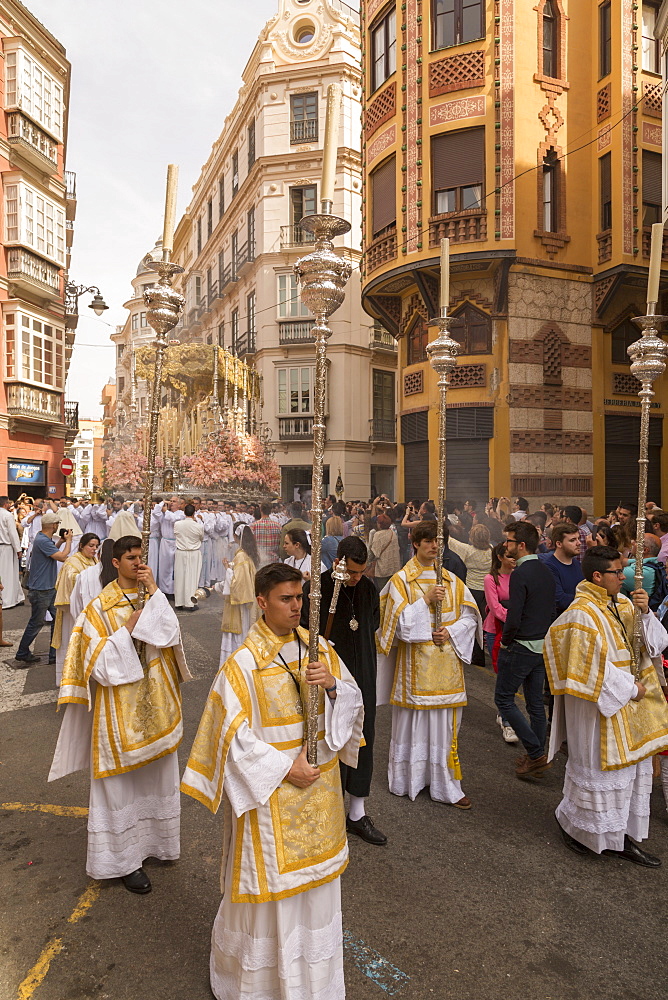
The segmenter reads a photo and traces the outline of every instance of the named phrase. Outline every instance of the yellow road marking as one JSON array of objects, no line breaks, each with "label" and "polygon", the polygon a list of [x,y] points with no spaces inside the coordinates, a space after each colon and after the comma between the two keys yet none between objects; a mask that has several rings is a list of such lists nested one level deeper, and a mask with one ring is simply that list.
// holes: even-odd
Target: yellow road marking
[{"label": "yellow road marking", "polygon": [[[63,948],[62,938],[55,938],[45,946],[37,961],[18,987],[17,1000],[30,1000],[48,973],[53,958],[59,954]],[[81,919],[99,896],[101,891],[101,884],[97,882],[91,882],[84,891],[77,901],[77,905],[68,919],[68,923],[74,924]]]},{"label": "yellow road marking", "polygon": [[24,812],[42,812],[54,815],[76,817],[83,817],[87,816],[89,811],[87,807],[64,806],[59,805],[49,804],[6,802],[8,803],[0,803],[0,810],[10,810]]}]

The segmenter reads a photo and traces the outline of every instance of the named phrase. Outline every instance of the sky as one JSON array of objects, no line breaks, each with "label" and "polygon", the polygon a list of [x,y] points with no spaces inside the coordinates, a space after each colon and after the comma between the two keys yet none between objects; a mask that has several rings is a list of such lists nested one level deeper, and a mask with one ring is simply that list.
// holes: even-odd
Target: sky
[{"label": "sky", "polygon": [[242,72],[262,28],[277,9],[277,0],[255,0],[247,5],[234,0],[24,0],[24,4],[65,47],[72,67],[67,168],[77,173],[77,209],[69,279],[79,285],[98,286],[109,308],[99,320],[88,307],[91,295],[79,299],[80,317],[67,385],[67,399],[80,401],[80,417],[99,418],[101,388],[114,374],[114,346],[108,336],[128,316],[122,305],[132,294],[130,282],[139,262],[161,236],[167,163],[177,163],[180,169],[177,220],[188,205],[194,183],[237,97]]}]

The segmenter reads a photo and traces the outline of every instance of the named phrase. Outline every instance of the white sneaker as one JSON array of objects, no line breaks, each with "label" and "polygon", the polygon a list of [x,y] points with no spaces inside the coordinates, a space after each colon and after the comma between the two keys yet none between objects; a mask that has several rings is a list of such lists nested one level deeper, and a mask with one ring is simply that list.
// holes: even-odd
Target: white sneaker
[{"label": "white sneaker", "polygon": [[497,714],[496,719],[496,724],[503,728],[503,722],[501,716]]},{"label": "white sneaker", "polygon": [[510,725],[502,725],[502,733],[504,741],[509,744],[515,744],[519,742],[519,740],[515,732]]}]

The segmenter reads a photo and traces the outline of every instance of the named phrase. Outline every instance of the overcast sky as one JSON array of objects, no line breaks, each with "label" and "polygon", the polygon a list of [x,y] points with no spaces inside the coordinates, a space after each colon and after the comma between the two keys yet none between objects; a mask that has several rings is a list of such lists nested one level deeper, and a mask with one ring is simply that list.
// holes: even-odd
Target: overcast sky
[{"label": "overcast sky", "polygon": [[87,307],[92,297],[80,300],[81,317],[67,385],[67,399],[79,400],[81,417],[100,417],[100,389],[114,373],[114,348],[108,338],[112,327],[125,321],[123,303],[131,295],[130,281],[139,262],[161,233],[167,163],[180,165],[178,218],[189,202],[191,189],[237,97],[242,71],[262,27],[276,10],[278,0],[254,0],[253,4],[221,0],[23,0],[29,9],[65,47],[72,67],[67,168],[77,173],[77,210],[70,276],[76,284],[97,285],[110,308],[99,321]]}]

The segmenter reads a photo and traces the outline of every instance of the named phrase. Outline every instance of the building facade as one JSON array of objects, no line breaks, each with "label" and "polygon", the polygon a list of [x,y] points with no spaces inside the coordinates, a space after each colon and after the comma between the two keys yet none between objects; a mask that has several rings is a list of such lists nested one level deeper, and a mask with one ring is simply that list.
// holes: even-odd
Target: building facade
[{"label": "building facade", "polygon": [[313,247],[299,221],[318,210],[327,86],[339,82],[344,92],[333,210],[353,223],[351,233],[335,242],[354,267],[344,303],[332,316],[329,361],[326,467],[327,489],[332,491],[340,470],[347,497],[367,498],[371,492],[394,492],[395,482],[396,341],[362,311],[360,300],[360,255],[361,188],[359,14],[338,0],[280,0],[278,12],[262,31],[244,71],[241,91],[194,186],[191,203],[177,229],[173,258],[186,269],[179,286],[187,301],[182,323],[176,334],[182,343],[219,344],[258,369],[263,385],[262,419],[275,447],[275,457],[281,468],[281,496],[290,501],[311,486],[314,356],[312,318],[300,300],[293,264]]},{"label": "building facade", "polygon": [[78,497],[90,496],[102,479],[104,423],[100,420],[80,419],[78,433],[67,454],[74,464],[74,471],[68,478],[68,495]]},{"label": "building facade", "polygon": [[[630,372],[626,347],[640,335],[631,318],[645,312],[650,225],[661,218],[662,87],[656,26],[659,4],[616,0],[539,0],[535,5],[509,0],[362,0],[364,232],[362,291],[364,309],[399,339],[399,495],[416,500],[436,495],[438,470],[437,387],[424,347],[438,332],[430,321],[438,312],[439,240],[449,236],[451,253],[450,311],[461,354],[448,396],[447,485],[449,498],[525,495],[533,511],[545,500],[571,501],[598,513],[637,495],[640,384]],[[650,436],[649,499],[668,502],[668,468],[663,447],[663,420],[668,402],[664,380],[658,385]]]},{"label": "building facade", "polygon": [[62,495],[65,481],[59,467],[66,448],[76,435],[77,405],[65,402],[65,386],[76,326],[76,302],[66,303],[65,288],[76,206],[75,174],[65,170],[70,76],[70,66],[63,47],[17,0],[0,0],[0,42],[2,46],[3,97],[0,119],[0,167],[3,214],[2,251],[0,255],[0,301],[3,335],[3,369],[0,381],[0,492],[16,497],[25,492],[34,496]]}]

